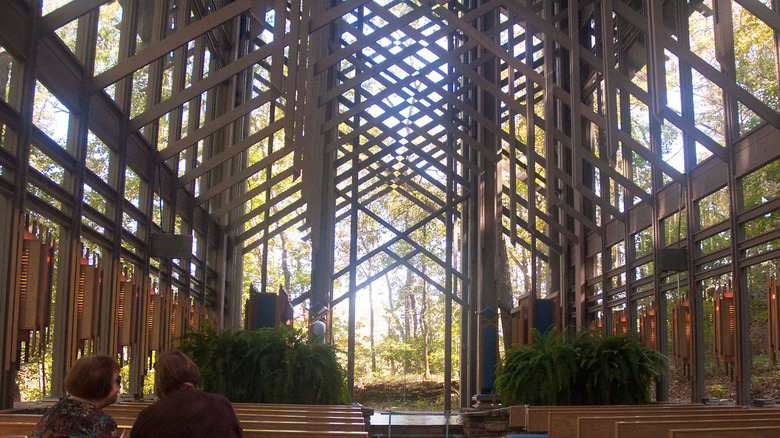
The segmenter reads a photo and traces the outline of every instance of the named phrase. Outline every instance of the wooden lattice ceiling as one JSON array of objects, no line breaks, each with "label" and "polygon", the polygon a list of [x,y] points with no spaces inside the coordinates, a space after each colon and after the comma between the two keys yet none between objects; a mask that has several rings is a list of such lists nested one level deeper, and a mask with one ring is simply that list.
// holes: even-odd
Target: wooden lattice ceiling
[{"label": "wooden lattice ceiling", "polygon": [[[74,0],[38,17],[39,4],[10,0],[0,22],[0,43],[17,60],[35,65],[35,75],[24,79],[28,95],[38,80],[75,114],[88,116],[78,128],[95,134],[146,182],[147,205],[130,205],[123,196],[124,176],[112,187],[83,169],[83,151],[73,142],[66,153],[36,128],[21,136],[62,166],[119,206],[113,214],[76,207],[73,223],[80,224],[82,214],[113,233],[113,239],[84,227],[83,233],[141,264],[150,263],[123,243],[143,249],[149,242],[120,230],[124,212],[150,230],[174,230],[175,218],[150,220],[155,205],[174,205],[194,231],[247,254],[292,227],[300,228],[311,242],[311,290],[295,299],[329,307],[350,303],[350,375],[354,372],[355,295],[371,281],[398,267],[407,267],[447,297],[449,319],[454,303],[463,309],[463,326],[473,331],[492,318],[483,310],[509,306],[498,290],[503,243],[530,253],[532,293],[540,295],[539,277],[545,277],[545,294],[559,297],[566,322],[581,327],[599,323],[608,328],[613,310],[651,296],[665,301],[661,272],[641,276],[633,272],[659,258],[666,219],[683,211],[694,212],[703,198],[725,186],[731,195],[729,219],[707,228],[689,213],[685,245],[690,246],[725,230],[738,237],[745,222],[778,209],[777,199],[750,211],[738,204],[741,178],[780,157],[776,140],[780,122],[777,103],[740,83],[735,54],[734,11],[744,12],[775,36],[780,29],[780,13],[760,0],[655,1],[619,0],[428,0],[260,0],[120,1],[118,10],[105,0]],[[692,291],[706,278],[730,272],[735,280],[737,306],[744,299],[741,268],[779,255],[777,247],[750,259],[743,250],[772,241],[769,233],[706,256],[689,251],[688,262],[702,268],[684,279]],[[63,203],[82,200],[84,187],[64,190],[33,171],[17,173],[2,186],[23,210],[27,178]],[[209,272],[199,277],[202,299],[219,308],[226,303],[219,291],[230,281],[240,285],[240,265],[227,274],[204,256],[195,263]],[[703,83],[720,98],[722,129],[716,131],[700,119],[707,107],[693,93]],[[28,108],[0,99],[0,121],[13,130],[25,126]],[[385,198],[407,201],[418,214],[406,221],[386,216],[376,203]],[[476,391],[477,346],[465,340],[465,393]],[[702,22],[714,41],[710,50],[692,46],[689,33]],[[3,168],[26,169],[26,154],[0,149]],[[695,401],[703,390],[703,345],[696,349]],[[633,240],[650,229],[653,250],[637,256]],[[368,246],[356,227],[363,220],[382,230]],[[337,238],[346,241],[347,262],[333,261]],[[701,267],[721,255],[736,263],[709,270]],[[432,247],[423,240],[427,232],[442,234],[444,244]],[[736,367],[739,380],[749,380],[748,358]],[[52,216],[64,214],[34,199],[29,202]],[[745,345],[748,328],[743,313],[740,329]],[[667,136],[672,136],[680,153],[670,152]],[[119,46],[106,49],[108,33]],[[701,315],[701,304],[693,302],[693,315]],[[659,339],[665,339],[665,325],[659,324]],[[453,335],[447,326],[447,349]],[[423,258],[431,271],[420,270]]]}]

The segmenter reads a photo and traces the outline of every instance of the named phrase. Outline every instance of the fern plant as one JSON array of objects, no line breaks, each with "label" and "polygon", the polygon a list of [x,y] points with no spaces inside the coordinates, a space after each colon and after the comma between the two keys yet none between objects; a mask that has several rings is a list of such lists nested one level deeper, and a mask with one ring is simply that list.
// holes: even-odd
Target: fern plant
[{"label": "fern plant", "polygon": [[339,404],[347,402],[347,394],[345,372],[337,360],[332,345],[312,345],[305,338],[304,334],[284,326],[277,330],[261,329],[254,332],[227,329],[217,330],[207,325],[202,332],[189,332],[179,348],[197,364],[201,373],[201,390],[222,394],[234,402],[317,404]]},{"label": "fern plant", "polygon": [[642,346],[635,337],[630,334],[603,338],[598,332],[582,331],[570,342],[563,341],[563,337],[552,332],[543,335],[534,330],[534,344],[509,349],[497,370],[496,390],[502,394],[502,401],[506,404],[563,405],[608,404],[640,404],[650,402],[650,384],[662,373],[664,357],[656,351]]},{"label": "fern plant", "polygon": [[651,383],[662,373],[664,358],[658,351],[641,346],[635,335],[629,334],[609,337],[595,336],[590,333],[578,337],[583,354],[580,359],[584,375],[583,376],[587,404],[640,404],[649,403],[651,399]]},{"label": "fern plant", "polygon": [[544,334],[534,331],[534,345],[524,345],[507,351],[505,360],[499,363],[497,370],[496,389],[501,393],[504,404],[513,405],[519,404],[550,405],[567,404],[573,395],[577,371],[576,353],[573,346],[565,342],[553,333]]}]

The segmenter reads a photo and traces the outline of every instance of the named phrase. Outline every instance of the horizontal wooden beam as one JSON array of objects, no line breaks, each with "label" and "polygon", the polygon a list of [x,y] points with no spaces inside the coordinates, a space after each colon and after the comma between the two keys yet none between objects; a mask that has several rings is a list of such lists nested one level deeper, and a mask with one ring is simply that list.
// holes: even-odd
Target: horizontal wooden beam
[{"label": "horizontal wooden beam", "polygon": [[223,114],[196,130],[189,133],[184,137],[169,143],[169,146],[159,152],[160,158],[163,161],[167,160],[186,149],[194,145],[210,135],[234,122],[240,118],[244,117],[253,110],[274,99],[279,97],[278,92],[274,90],[269,90]]},{"label": "horizontal wooden beam", "polygon": [[294,168],[288,168],[283,171],[271,177],[271,179],[267,180],[255,187],[243,193],[235,199],[231,199],[228,203],[214,210],[210,215],[213,220],[217,221],[230,212],[244,204],[256,196],[280,183],[286,179],[294,175],[296,171]]},{"label": "horizontal wooden beam", "polygon": [[109,3],[114,0],[73,0],[63,5],[42,17],[44,27],[50,31],[54,31],[80,17],[105,4]]},{"label": "horizontal wooden beam", "polygon": [[[275,45],[271,44],[262,47],[215,71],[211,72],[204,78],[195,81],[191,86],[181,90],[177,90],[168,98],[131,119],[130,130],[137,130],[156,120],[187,102],[193,100],[204,93],[236,75],[250,68],[268,56]],[[281,94],[280,90],[276,89],[276,94]]]},{"label": "horizontal wooden beam", "polygon": [[90,89],[90,94],[99,91],[142,68],[159,58],[166,55],[208,31],[245,12],[252,7],[252,0],[236,0],[177,31],[167,38],[150,45],[143,51],[123,61],[106,71],[94,77]]},{"label": "horizontal wooden beam", "polygon": [[195,198],[195,203],[199,205],[237,184],[241,183],[256,173],[264,169],[268,166],[294,152],[292,145],[274,152],[272,155],[271,155],[231,175],[228,179],[221,181],[208,189]]}]

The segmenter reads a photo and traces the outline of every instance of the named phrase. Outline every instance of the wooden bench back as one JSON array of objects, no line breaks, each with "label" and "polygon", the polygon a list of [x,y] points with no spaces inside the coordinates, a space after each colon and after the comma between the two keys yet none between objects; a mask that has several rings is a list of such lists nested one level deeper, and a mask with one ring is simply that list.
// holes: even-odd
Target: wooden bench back
[{"label": "wooden bench back", "polygon": [[365,424],[363,417],[346,416],[338,415],[326,415],[326,416],[310,414],[258,414],[236,413],[237,417],[240,422],[247,421],[271,421],[275,420],[282,421],[327,421],[343,423]]},{"label": "wooden bench back", "polygon": [[27,422],[12,422],[2,421],[0,424],[0,437],[20,436],[24,436],[26,437],[31,435],[37,423]]},{"label": "wooden bench back", "polygon": [[[345,411],[333,413],[325,410],[316,410],[308,411],[297,406],[296,409],[270,413],[251,409],[239,409],[237,416],[243,429],[251,431],[273,431],[274,436],[280,433],[284,436],[296,436],[301,433],[308,435],[339,436],[333,434],[339,432],[351,432],[347,436],[364,436],[359,433],[366,431],[365,421],[359,411]],[[40,419],[42,414],[0,414],[0,423],[4,423],[8,428],[6,435],[12,435],[25,436],[30,434]],[[119,429],[131,429],[140,410],[135,406],[130,409],[122,407],[118,409],[103,409],[117,422]]]},{"label": "wooden bench back", "polygon": [[366,431],[365,424],[329,422],[307,421],[244,421],[240,423],[242,429],[256,430],[254,429],[277,430],[296,430],[319,431]]},{"label": "wooden bench back", "polygon": [[619,415],[625,413],[642,412],[646,411],[651,412],[659,412],[672,411],[676,409],[738,409],[738,407],[715,407],[698,404],[672,405],[671,404],[652,404],[648,405],[608,405],[586,406],[514,406],[510,407],[510,427],[520,427],[530,432],[547,432],[549,420],[549,413],[554,412],[587,413],[591,412],[596,413],[606,413],[614,415]]},{"label": "wooden bench back", "polygon": [[[262,437],[267,438],[292,438],[318,436],[332,438],[368,438],[368,432],[361,430],[347,430],[347,431],[327,429],[323,430],[311,428],[307,428],[301,424],[284,428],[273,429],[262,425],[263,428],[245,428],[242,435],[247,438],[258,438]],[[19,437],[23,436],[30,437],[37,423],[37,422],[0,422],[0,437]],[[125,437],[129,436],[131,426],[118,426],[120,433],[124,433]]]},{"label": "wooden bench back", "polygon": [[347,405],[328,405],[306,404],[287,404],[265,403],[230,403],[236,409],[247,407],[250,408],[289,408],[294,409],[317,410],[326,410],[330,411],[337,410],[352,411],[356,410],[360,413],[361,408],[357,406]]},{"label": "wooden bench back", "polygon": [[649,421],[619,422],[615,423],[615,438],[633,438],[637,437],[646,438],[668,438],[671,430],[682,429],[695,429],[699,428],[704,429],[724,427],[729,428],[740,427],[763,426],[780,426],[780,418],[742,419],[737,419],[728,418],[724,419],[697,420]]},{"label": "wooden bench back", "polygon": [[780,418],[780,411],[776,410],[767,411],[759,410],[750,410],[746,409],[742,411],[723,412],[679,413],[664,415],[637,415],[607,416],[596,416],[582,417],[578,418],[577,428],[571,436],[576,436],[579,438],[593,438],[607,436],[614,436],[615,432],[615,423],[620,422],[643,421],[673,421],[696,420],[723,419],[727,418],[742,419],[747,419]]},{"label": "wooden bench back", "polygon": [[[0,437],[18,437],[22,436],[26,437],[31,436],[37,424],[37,421],[33,422],[26,422],[0,421]],[[128,437],[130,432],[131,427],[127,426],[119,426],[118,428],[120,435],[124,433],[124,437]]]},{"label": "wooden bench back", "polygon": [[[624,408],[620,409],[616,408],[608,410],[595,410],[587,408],[558,411],[550,411],[547,415],[547,425],[545,430],[551,437],[571,437],[577,435],[577,419],[585,417],[606,417],[629,416],[651,416],[692,414],[711,412],[711,410],[702,409],[698,407],[692,407],[683,405],[675,408],[654,408],[650,409],[638,408]],[[725,406],[714,408],[719,412],[740,412],[747,409],[737,406]]]},{"label": "wooden bench back", "polygon": [[329,438],[368,438],[368,432],[346,431],[317,431],[317,432],[297,430],[249,430],[245,429],[243,432],[243,438],[307,438],[315,436]]},{"label": "wooden bench back", "polygon": [[0,422],[4,423],[9,422],[32,422],[36,423],[41,419],[41,414],[20,414],[4,413],[0,413]]},{"label": "wooden bench back", "polygon": [[[300,405],[276,406],[268,406],[259,404],[254,406],[233,406],[234,411],[239,412],[273,412],[277,413],[292,412],[296,412],[336,414],[362,415],[362,411],[360,408],[346,407],[336,407],[328,406],[312,407]],[[113,412],[139,412],[149,406],[148,404],[136,405],[122,404],[124,405],[111,405],[103,409],[104,412],[112,411]]]},{"label": "wooden bench back", "polygon": [[[239,422],[250,421],[326,421],[342,423],[365,424],[365,419],[361,416],[342,414],[299,413],[256,413],[236,412]],[[131,424],[135,421],[138,413],[110,411],[112,412],[105,412],[110,415],[119,424],[128,422]],[[17,415],[15,414],[5,414],[8,415]]]},{"label": "wooden bench back", "polygon": [[671,430],[668,438],[780,438],[780,426],[762,426],[760,427],[749,427],[727,428],[689,429]]}]

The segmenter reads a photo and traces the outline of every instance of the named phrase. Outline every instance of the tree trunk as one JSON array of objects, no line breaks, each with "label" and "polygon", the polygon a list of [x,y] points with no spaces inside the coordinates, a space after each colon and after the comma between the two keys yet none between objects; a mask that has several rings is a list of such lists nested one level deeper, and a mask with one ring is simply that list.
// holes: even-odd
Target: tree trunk
[{"label": "tree trunk", "polygon": [[410,312],[412,320],[412,334],[413,338],[417,338],[419,334],[419,324],[417,310],[417,304],[414,284],[409,289],[409,294]]},{"label": "tree trunk", "polygon": [[422,340],[423,346],[422,350],[424,368],[423,375],[424,380],[430,380],[431,378],[429,358],[428,356],[429,351],[428,338],[429,336],[427,320],[427,310],[428,306],[427,293],[428,283],[424,280],[422,290],[422,303],[420,313],[420,319],[422,335]]},{"label": "tree trunk", "polygon": [[508,254],[505,242],[502,236],[499,242],[498,254],[499,274],[497,281],[498,285],[498,304],[504,344],[504,351],[508,351],[512,344],[518,340],[512,340],[511,321],[511,310],[514,305],[513,301],[511,280],[508,261]]},{"label": "tree trunk", "polygon": [[413,334],[412,330],[417,328],[412,326],[414,308],[413,301],[413,278],[411,269],[407,268],[407,272],[405,284],[403,289],[405,297],[404,304],[404,313],[405,317],[404,326],[404,341],[406,353],[404,355],[404,369],[405,373],[408,373],[410,363],[408,351],[408,347],[410,342],[410,338]]},{"label": "tree trunk", "polygon": [[[388,304],[390,312],[390,315],[387,319],[388,333],[387,335],[390,340],[395,340],[395,333],[393,329],[393,321],[395,312],[393,299],[392,284],[388,275],[386,273],[384,276],[387,284],[388,292]],[[390,359],[390,367],[393,373],[397,373],[395,361],[393,356],[391,354]]]},{"label": "tree trunk", "polygon": [[281,266],[283,274],[284,284],[285,289],[289,294],[291,290],[291,274],[287,263],[287,259],[288,253],[286,248],[287,244],[286,239],[284,233],[279,234],[281,241],[282,255]]},{"label": "tree trunk", "polygon": [[369,283],[368,287],[369,291],[369,297],[370,335],[371,366],[372,373],[377,371],[376,356],[375,348],[374,329],[374,319],[373,296],[373,289],[372,284],[374,283]]},{"label": "tree trunk", "polygon": [[412,316],[413,308],[411,300],[412,294],[412,281],[413,281],[411,269],[407,268],[406,271],[407,273],[405,283],[403,288],[404,294],[404,337],[408,342],[408,338],[412,333]]}]

